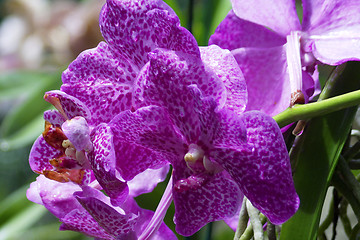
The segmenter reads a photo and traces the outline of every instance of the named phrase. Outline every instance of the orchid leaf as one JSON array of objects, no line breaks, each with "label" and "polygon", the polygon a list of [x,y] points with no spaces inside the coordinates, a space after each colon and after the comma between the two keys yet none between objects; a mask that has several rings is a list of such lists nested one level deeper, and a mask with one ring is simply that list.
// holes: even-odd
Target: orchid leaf
[{"label": "orchid leaf", "polygon": [[23,209],[33,204],[26,198],[26,190],[29,186],[25,186],[21,188],[12,193],[3,200],[0,203],[0,226],[4,224],[8,219],[17,214]]},{"label": "orchid leaf", "polygon": [[[24,73],[18,73],[6,74],[0,78],[0,94],[1,92],[0,104],[8,106],[9,112],[5,116],[0,125],[0,135],[1,149],[4,150],[16,149],[30,143],[41,133],[41,129],[33,127],[35,126],[42,126],[42,124],[38,125],[39,121],[42,117],[43,111],[51,107],[50,103],[45,102],[42,97],[45,91],[58,88],[61,84],[60,75],[58,72],[54,73],[22,72]],[[28,81],[23,81],[24,78]]]},{"label": "orchid leaf", "polygon": [[[295,187],[300,198],[300,207],[297,213],[287,222],[283,225],[280,239],[316,239],[322,207],[326,192],[343,146],[348,136],[357,108],[353,107],[336,112],[310,120],[303,134],[300,136],[296,145],[292,151],[295,169],[294,176]],[[340,71],[343,66],[338,67],[328,81],[320,98],[320,100],[359,89],[360,85],[360,80],[359,63],[349,62],[340,74]]]},{"label": "orchid leaf", "polygon": [[0,239],[18,239],[19,235],[26,229],[30,227],[38,221],[47,211],[44,207],[40,205],[32,204],[32,205],[28,207],[23,209],[20,213],[16,215],[0,227]]}]

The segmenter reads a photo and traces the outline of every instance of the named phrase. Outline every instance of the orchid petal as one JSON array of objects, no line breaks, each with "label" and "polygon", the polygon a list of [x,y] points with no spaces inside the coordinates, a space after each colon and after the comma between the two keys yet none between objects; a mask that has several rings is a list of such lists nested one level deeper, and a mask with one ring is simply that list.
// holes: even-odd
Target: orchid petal
[{"label": "orchid petal", "polygon": [[91,114],[88,108],[78,99],[64,92],[58,90],[54,90],[52,91],[46,92],[44,97],[46,101],[47,101],[54,105],[61,114],[68,119],[72,119],[73,117],[80,116],[84,117],[86,119],[91,119]]},{"label": "orchid petal", "polygon": [[226,107],[240,113],[244,111],[246,106],[247,100],[247,96],[246,83],[242,73],[236,61],[233,56],[228,50],[224,50],[215,45],[205,47],[200,48],[201,55],[204,65],[208,67],[214,71],[224,84],[226,89],[227,94],[226,103],[225,102]]},{"label": "orchid petal", "polygon": [[44,112],[44,120],[50,122],[53,126],[57,127],[61,127],[61,126],[66,120],[64,116],[59,113],[59,111],[55,110],[48,110]]},{"label": "orchid petal", "polygon": [[255,1],[237,0],[231,0],[234,12],[239,18],[259,24],[267,27],[284,36],[290,33],[290,31],[296,30],[300,30],[300,24],[298,16],[296,11],[295,0],[287,1],[289,0],[259,0]]},{"label": "orchid petal", "polygon": [[165,180],[171,166],[167,165],[163,167],[158,169],[147,169],[143,172],[135,176],[132,180],[128,182],[128,185],[130,190],[129,195],[133,197],[136,197],[142,194],[152,192],[153,190],[157,185],[159,183]]},{"label": "orchid petal", "polygon": [[259,110],[269,115],[273,116],[281,112],[290,105],[290,84],[289,75],[287,69],[285,46],[280,47],[268,48],[244,48],[233,50],[232,53],[237,61],[244,75],[247,84],[248,96],[248,103],[246,109],[247,111],[254,110]]},{"label": "orchid petal", "polygon": [[65,153],[50,146],[45,140],[41,134],[34,143],[31,149],[29,157],[29,163],[32,170],[37,172],[41,172],[44,170],[52,170],[54,167],[50,164],[49,160],[56,158],[57,158]]},{"label": "orchid petal", "polygon": [[242,19],[236,16],[232,9],[225,18],[219,25],[215,31],[215,33],[210,37],[209,44],[215,44],[225,49],[233,50],[238,48],[249,47],[255,47],[264,48],[271,47],[280,46],[286,43],[286,38],[283,36],[275,32],[270,30],[264,26],[251,22]]},{"label": "orchid petal", "polygon": [[69,213],[64,217],[60,219],[63,222],[61,226],[60,225],[60,230],[67,230],[80,232],[90,236],[99,238],[100,239],[113,240],[114,238],[105,231],[88,212],[84,209],[80,210],[79,209],[75,209]]},{"label": "orchid petal", "polygon": [[322,62],[331,65],[338,65],[346,61],[353,60],[360,60],[360,3],[356,0],[343,1],[339,0],[330,1],[320,0],[303,0],[304,10],[304,14],[303,31],[307,33],[305,37],[308,41],[307,45],[312,45],[311,48],[315,57]]},{"label": "orchid petal", "polygon": [[[203,185],[195,189],[191,189],[181,192],[173,190],[173,195],[175,207],[175,216],[174,221],[176,225],[176,232],[185,236],[189,236],[193,234],[209,222],[220,220],[232,216],[236,213],[237,209],[241,203],[242,197],[241,193],[236,183],[229,178],[225,177],[222,173],[217,174],[217,175],[209,177]],[[179,180],[186,178],[188,170],[185,164],[183,163],[180,165],[174,166],[173,176],[175,184]]]},{"label": "orchid petal", "polygon": [[189,90],[188,85],[194,84],[201,90],[204,97],[213,97],[218,104],[220,108],[224,106],[226,99],[226,90],[224,84],[211,69],[206,70],[200,58],[194,58],[188,55],[159,49],[151,53],[151,57],[150,64],[144,67],[139,78],[139,86],[143,88],[143,99],[146,104],[151,104],[165,107],[181,133],[186,138],[188,142],[192,142],[196,140],[200,133],[200,129],[197,110],[193,109],[199,100],[200,101],[199,97],[193,98],[193,93]]},{"label": "orchid petal", "polygon": [[116,150],[116,166],[124,180],[131,180],[138,174],[149,168],[156,169],[168,164],[168,162],[174,161],[174,156],[185,154],[186,150],[185,144],[182,136],[177,133],[173,128],[172,123],[164,109],[154,106],[141,108],[134,112],[124,111],[114,118],[110,124],[114,137],[114,146]]},{"label": "orchid petal", "polygon": [[222,109],[224,110],[218,112],[218,115],[216,121],[218,121],[218,126],[216,130],[215,128],[215,133],[212,140],[212,144],[216,146],[220,146],[235,147],[244,144],[246,141],[246,129],[243,121],[241,117],[237,114],[232,111],[226,109]]},{"label": "orchid petal", "polygon": [[100,199],[103,197],[98,198],[98,195],[103,195],[98,191],[89,187],[83,187],[83,191],[73,193],[75,197],[80,203],[91,215],[99,224],[103,229],[114,237],[121,234],[127,233],[134,230],[134,225],[136,222],[136,215],[132,213],[126,214],[123,209],[117,207],[113,207],[109,205],[109,203],[104,202]]},{"label": "orchid petal", "polygon": [[91,124],[97,124],[101,122],[108,122],[117,114],[121,111],[131,108],[132,90],[132,84],[136,77],[138,71],[138,67],[131,64],[119,54],[110,50],[106,43],[102,42],[96,48],[84,51],[69,66],[63,73],[62,77],[63,83],[61,90],[81,100],[88,108],[94,117],[89,119]]},{"label": "orchid petal", "polygon": [[123,180],[118,178],[115,168],[115,164],[116,160],[115,151],[113,140],[113,134],[109,126],[103,123],[97,126],[92,133],[91,136],[93,144],[93,151],[89,155],[89,160],[93,171],[99,183],[103,188],[105,192],[109,195],[114,205],[121,205],[126,198],[128,194],[128,188],[127,184]]},{"label": "orchid petal", "polygon": [[167,6],[164,2],[156,0],[147,0],[140,3],[132,1],[122,1],[108,0],[100,15],[100,27],[102,34],[111,47],[117,51],[122,53],[127,59],[139,67],[143,66],[148,60],[147,53],[157,48],[163,48],[199,55],[199,52],[196,41],[190,32],[181,26],[178,18],[171,8]]},{"label": "orchid petal", "polygon": [[257,208],[274,224],[280,224],[286,221],[295,213],[299,206],[299,199],[296,193],[293,182],[290,163],[285,144],[279,128],[275,121],[270,117],[260,112],[254,111],[244,113],[241,117],[245,124],[247,131],[247,145],[243,144],[236,149],[225,148],[223,147],[215,148],[209,156],[219,163],[231,176],[239,185],[240,189],[251,202]]}]

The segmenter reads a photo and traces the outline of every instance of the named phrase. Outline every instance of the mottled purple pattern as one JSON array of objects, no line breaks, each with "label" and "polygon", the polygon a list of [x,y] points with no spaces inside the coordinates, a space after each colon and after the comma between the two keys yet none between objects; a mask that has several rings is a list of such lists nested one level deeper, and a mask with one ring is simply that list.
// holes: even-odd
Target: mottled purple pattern
[{"label": "mottled purple pattern", "polygon": [[173,128],[172,124],[164,109],[153,106],[138,109],[136,112],[125,111],[120,114],[110,123],[114,136],[114,146],[116,150],[116,154],[117,168],[125,180],[130,180],[139,173],[149,168],[158,168],[166,165],[168,161],[172,162],[171,153],[185,153],[186,145],[178,143],[183,141]]},{"label": "mottled purple pattern", "polygon": [[114,240],[114,238],[110,235],[102,228],[100,226],[91,215],[87,212],[85,210],[81,211],[77,209],[74,209],[74,210],[65,216],[64,218],[60,219],[63,223],[60,227],[60,230],[68,230],[80,232],[90,236],[102,239],[110,240]]},{"label": "mottled purple pattern", "polygon": [[246,106],[247,100],[247,94],[246,83],[242,73],[236,61],[233,56],[228,50],[224,50],[215,45],[207,47],[201,47],[200,49],[202,61],[204,62],[205,67],[213,70],[219,78],[223,82],[227,92],[226,97],[226,107],[236,112],[240,113],[244,111]]},{"label": "mottled purple pattern", "polygon": [[286,147],[276,123],[272,118],[259,112],[246,112],[241,117],[245,124],[247,131],[247,143],[235,149],[220,147],[214,149],[211,153],[211,157],[220,163],[239,185],[241,190],[253,204],[257,208],[275,224],[281,224],[295,213],[299,205],[299,199],[295,191],[291,173],[291,169],[288,155],[286,151]]},{"label": "mottled purple pattern", "polygon": [[63,222],[59,230],[69,230],[78,231],[90,236],[103,238],[104,239],[112,239],[85,210],[73,196],[74,191],[81,191],[81,188],[77,185],[71,182],[65,183],[61,183],[48,179],[42,175],[37,177],[35,182],[31,183],[30,187],[27,192],[27,196],[29,200],[37,203],[43,205],[53,214]]},{"label": "mottled purple pattern", "polygon": [[103,188],[105,192],[109,195],[114,205],[119,205],[123,203],[128,194],[128,188],[126,183],[118,178],[116,174],[115,165],[115,151],[113,143],[113,135],[110,127],[103,123],[103,124],[98,125],[96,129],[92,132],[91,137],[93,144],[93,151],[89,155],[89,160],[93,171],[99,183]]},{"label": "mottled purple pattern", "polygon": [[105,39],[112,48],[118,52],[121,52],[124,57],[128,59],[137,66],[142,66],[148,61],[147,57],[147,53],[157,48],[163,48],[190,53],[190,54],[199,55],[199,52],[195,38],[184,28],[180,26],[179,20],[175,13],[164,3],[158,0],[148,0],[134,1],[124,0],[120,1],[116,0],[108,0],[100,15],[100,29]]},{"label": "mottled purple pattern", "polygon": [[[80,100],[61,91],[57,90],[53,90],[45,93],[45,100],[49,101],[48,99],[56,98],[59,99],[62,108],[68,119],[72,119],[73,117],[80,116],[84,117],[86,119],[90,119],[91,114],[86,106]],[[91,124],[91,122],[88,123]]]},{"label": "mottled purple pattern", "polygon": [[61,126],[65,120],[66,121],[65,117],[60,114],[57,110],[48,110],[44,112],[44,120],[50,122],[53,126],[57,127],[61,127]]},{"label": "mottled purple pattern", "polygon": [[[206,68],[200,58],[191,56],[192,55],[160,49],[157,49],[150,54],[150,64],[143,68],[142,74],[138,77],[144,89],[144,95],[145,103],[164,104],[170,105],[173,103],[165,103],[170,100],[169,98],[169,91],[175,86],[179,85],[180,87],[184,85],[196,84],[205,96],[211,96],[217,101],[220,106],[224,106],[226,99],[226,89],[223,82],[221,80],[211,68]],[[173,104],[179,104],[178,102]]]},{"label": "mottled purple pattern", "polygon": [[77,192],[74,194],[76,198],[81,204],[106,231],[115,237],[120,234],[129,233],[127,232],[133,231],[136,221],[136,217],[133,213],[128,214],[124,214],[122,209],[118,209],[122,212],[118,211],[113,207],[95,197],[97,195],[93,192],[98,191],[88,187],[84,187],[84,192]]},{"label": "mottled purple pattern", "polygon": [[38,173],[43,171],[44,170],[53,170],[54,168],[49,162],[50,159],[56,158],[64,154],[63,153],[63,152],[56,149],[47,144],[42,135],[40,135],[34,143],[30,152],[29,159],[29,163],[32,170],[38,172]]},{"label": "mottled purple pattern", "polygon": [[138,67],[131,64],[119,54],[110,50],[106,43],[102,42],[95,49],[91,49],[83,52],[69,65],[68,69],[64,71],[62,77],[63,83],[61,90],[70,95],[75,96],[80,100],[88,107],[92,114],[91,122],[96,125],[101,122],[108,122],[117,114],[121,111],[126,109],[130,109],[132,101],[132,84],[137,75]]},{"label": "mottled purple pattern", "polygon": [[217,112],[216,117],[217,124],[217,128],[213,130],[212,145],[217,146],[235,147],[240,146],[246,142],[246,129],[245,125],[243,121],[239,116],[239,115],[227,109],[223,109]]},{"label": "mottled purple pattern", "polygon": [[197,86],[202,92],[204,96],[212,96],[220,106],[224,106],[226,99],[226,90],[224,85],[216,75],[211,71],[206,71],[203,64],[198,60],[182,54],[163,50],[159,50],[152,53],[150,64],[143,68],[142,74],[139,78],[142,83],[140,86],[143,88],[143,99],[146,104],[152,104],[165,107],[168,111],[175,124],[182,134],[190,143],[196,140],[200,133],[198,119],[195,107],[200,98],[194,98],[191,91],[189,89],[188,85],[193,84]]},{"label": "mottled purple pattern", "polygon": [[234,14],[233,10],[231,10],[222,22],[217,27],[214,34],[209,38],[209,44],[215,44],[225,49],[231,50],[243,47],[273,47],[282,45],[286,43],[286,38],[283,36],[261,25],[241,19]]},{"label": "mottled purple pattern", "polygon": [[[173,191],[173,195],[175,207],[175,216],[174,221],[176,225],[176,232],[185,236],[189,236],[193,234],[206,224],[206,223],[223,219],[234,215],[242,200],[240,191],[236,183],[222,174],[222,172],[214,176],[208,176],[204,185],[196,189],[191,189],[184,192]],[[189,176],[191,174],[184,161],[179,164],[174,166],[173,177],[174,183]]]}]

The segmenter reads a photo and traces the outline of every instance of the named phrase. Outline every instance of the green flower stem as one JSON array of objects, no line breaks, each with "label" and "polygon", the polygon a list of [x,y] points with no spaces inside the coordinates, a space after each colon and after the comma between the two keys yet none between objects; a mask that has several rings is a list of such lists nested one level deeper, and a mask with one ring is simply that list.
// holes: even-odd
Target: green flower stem
[{"label": "green flower stem", "polygon": [[360,223],[357,223],[352,230],[352,232],[350,236],[349,240],[356,240],[357,238],[358,233],[360,229]]},{"label": "green flower stem", "polygon": [[360,104],[360,90],[359,90],[341,95],[327,99],[312,103],[306,104],[298,104],[273,117],[280,127],[280,128],[285,126],[293,122],[300,120],[306,120],[315,117],[324,115],[333,112],[346,108]]},{"label": "green flower stem", "polygon": [[268,239],[271,240],[276,240],[276,236],[275,225],[273,224],[269,221],[267,221],[267,231]]},{"label": "green flower stem", "polygon": [[254,236],[254,240],[264,240],[263,225],[260,220],[260,218],[259,214],[260,214],[259,210],[254,207],[250,201],[247,201],[246,204],[247,209],[250,219],[250,221],[253,227]]},{"label": "green flower stem", "polygon": [[340,211],[339,214],[340,217],[344,227],[344,230],[347,236],[350,237],[351,233],[351,224],[349,218],[347,214],[348,205],[348,201],[347,200],[343,198],[341,201],[339,211]]},{"label": "green flower stem", "polygon": [[318,238],[321,240],[326,239],[323,236],[323,235],[325,231],[330,225],[333,219],[334,213],[334,200],[332,197],[331,200],[329,207],[328,213],[326,217],[322,223],[321,224],[318,231]]},{"label": "green flower stem", "polygon": [[[240,240],[250,240],[254,235],[253,228],[252,224],[249,224],[241,237]],[[267,219],[264,215],[260,213],[260,221],[263,226],[266,223]]]},{"label": "green flower stem", "polygon": [[345,152],[344,157],[345,159],[349,161],[350,160],[356,156],[356,155],[360,150],[360,141],[357,142]]},{"label": "green flower stem", "polygon": [[335,171],[331,182],[334,186],[347,200],[353,209],[358,221],[360,221],[360,184],[355,177],[351,171],[345,160],[342,156],[340,156],[337,167],[336,171]]},{"label": "green flower stem", "polygon": [[239,216],[239,220],[237,228],[234,236],[234,240],[239,240],[241,236],[244,232],[247,226],[249,218],[246,206],[247,198],[244,196],[240,212]]}]

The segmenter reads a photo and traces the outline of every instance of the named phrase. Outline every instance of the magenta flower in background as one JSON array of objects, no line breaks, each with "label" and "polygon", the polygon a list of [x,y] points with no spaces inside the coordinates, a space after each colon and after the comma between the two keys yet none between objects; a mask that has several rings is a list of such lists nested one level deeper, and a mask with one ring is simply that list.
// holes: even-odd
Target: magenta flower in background
[{"label": "magenta flower in background", "polygon": [[[280,131],[275,121],[270,117],[260,112],[236,112],[228,108],[226,103],[222,106],[210,95],[206,96],[199,86],[193,83],[200,76],[191,71],[194,61],[187,55],[159,48],[150,55],[151,60],[141,71],[138,85],[142,87],[142,91],[138,96],[144,106],[133,112],[123,111],[108,124],[114,134],[113,139],[114,144],[121,155],[117,159],[116,168],[126,180],[130,180],[140,172],[152,165],[155,159],[163,159],[163,164],[170,162],[173,167],[173,181],[172,192],[175,205],[175,216],[176,230],[179,234],[187,236],[192,235],[208,222],[224,219],[235,215],[241,201],[243,194],[275,224],[283,223],[295,213],[299,205],[299,200],[294,188],[288,154]],[[240,110],[245,106],[235,106]],[[223,89],[225,95],[227,90]]]},{"label": "magenta flower in background", "polygon": [[284,110],[291,104],[307,102],[314,92],[314,80],[317,81],[316,65],[322,63],[333,65],[338,65],[348,60],[360,60],[360,3],[355,0],[346,1],[338,0],[331,1],[317,0],[303,0],[303,21],[301,25],[296,12],[295,1],[276,0],[268,1],[264,0],[252,1],[232,0],[233,9],[218,27],[210,39],[209,43],[231,50],[244,74],[247,84],[249,96],[247,110],[260,110],[271,115],[275,115]]}]

